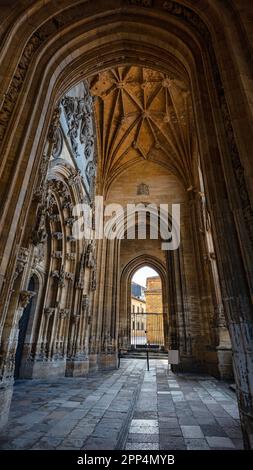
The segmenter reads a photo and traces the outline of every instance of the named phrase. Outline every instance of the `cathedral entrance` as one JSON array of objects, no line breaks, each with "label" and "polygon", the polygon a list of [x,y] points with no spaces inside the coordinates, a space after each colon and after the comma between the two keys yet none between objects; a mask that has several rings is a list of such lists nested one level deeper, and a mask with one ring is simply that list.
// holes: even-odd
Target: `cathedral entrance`
[{"label": "cathedral entrance", "polygon": [[132,278],[131,285],[131,349],[139,350],[140,351],[147,347],[155,351],[159,351],[164,349],[164,318],[162,296],[162,289],[161,278],[155,270],[147,266],[145,266],[137,270]]}]

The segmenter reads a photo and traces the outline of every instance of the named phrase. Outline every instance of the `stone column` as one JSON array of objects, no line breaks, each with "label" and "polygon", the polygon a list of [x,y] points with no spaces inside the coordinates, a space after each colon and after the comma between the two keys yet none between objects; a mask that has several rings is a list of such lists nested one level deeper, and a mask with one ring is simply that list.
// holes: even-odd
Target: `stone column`
[{"label": "stone column", "polygon": [[230,335],[233,351],[233,361],[235,378],[243,433],[246,448],[253,448],[253,318],[252,303],[250,300],[250,294],[242,259],[240,255],[240,249],[232,213],[228,205],[228,201],[223,199],[217,205],[213,204],[210,207],[210,213],[216,230],[214,240],[217,256],[221,285],[222,300],[224,307],[224,312]]}]

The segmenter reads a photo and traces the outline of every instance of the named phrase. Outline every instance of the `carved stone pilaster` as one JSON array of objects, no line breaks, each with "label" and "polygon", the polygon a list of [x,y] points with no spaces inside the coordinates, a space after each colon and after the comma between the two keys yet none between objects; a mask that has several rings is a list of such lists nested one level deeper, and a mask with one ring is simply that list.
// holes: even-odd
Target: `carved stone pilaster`
[{"label": "carved stone pilaster", "polygon": [[215,310],[214,325],[217,328],[227,328],[227,325],[225,317],[223,305],[222,304],[217,306],[216,306]]}]

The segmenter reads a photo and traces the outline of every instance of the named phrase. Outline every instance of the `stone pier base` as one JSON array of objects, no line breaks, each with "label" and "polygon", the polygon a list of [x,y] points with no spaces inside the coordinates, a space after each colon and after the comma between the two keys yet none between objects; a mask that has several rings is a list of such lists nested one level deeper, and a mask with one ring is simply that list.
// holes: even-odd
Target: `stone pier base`
[{"label": "stone pier base", "polygon": [[47,378],[60,377],[64,377],[66,374],[66,359],[62,359],[64,360],[50,361],[37,361],[34,363],[33,372],[33,378]]},{"label": "stone pier base", "polygon": [[87,375],[89,371],[89,363],[88,359],[86,360],[81,360],[83,361],[73,360],[67,361],[66,366],[66,376],[69,377],[82,377]]},{"label": "stone pier base", "polygon": [[8,420],[9,412],[10,407],[13,393],[13,381],[9,381],[1,384],[0,389],[0,430],[6,424]]},{"label": "stone pier base", "polygon": [[99,369],[113,369],[117,368],[118,360],[118,354],[116,353],[112,353],[114,354],[100,354],[98,358],[98,365]]}]

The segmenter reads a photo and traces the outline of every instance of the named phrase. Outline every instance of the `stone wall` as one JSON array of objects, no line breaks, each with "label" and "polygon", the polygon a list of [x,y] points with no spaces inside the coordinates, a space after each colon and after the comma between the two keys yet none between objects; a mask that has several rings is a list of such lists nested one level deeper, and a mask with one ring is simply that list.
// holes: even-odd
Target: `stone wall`
[{"label": "stone wall", "polygon": [[[148,277],[146,281],[146,289],[145,293],[146,297],[146,310],[149,315],[147,315],[147,339],[149,343],[155,345],[164,346],[164,330],[162,294],[162,287],[161,280],[159,276],[155,276],[151,277]],[[170,335],[168,331],[167,336]]]}]

